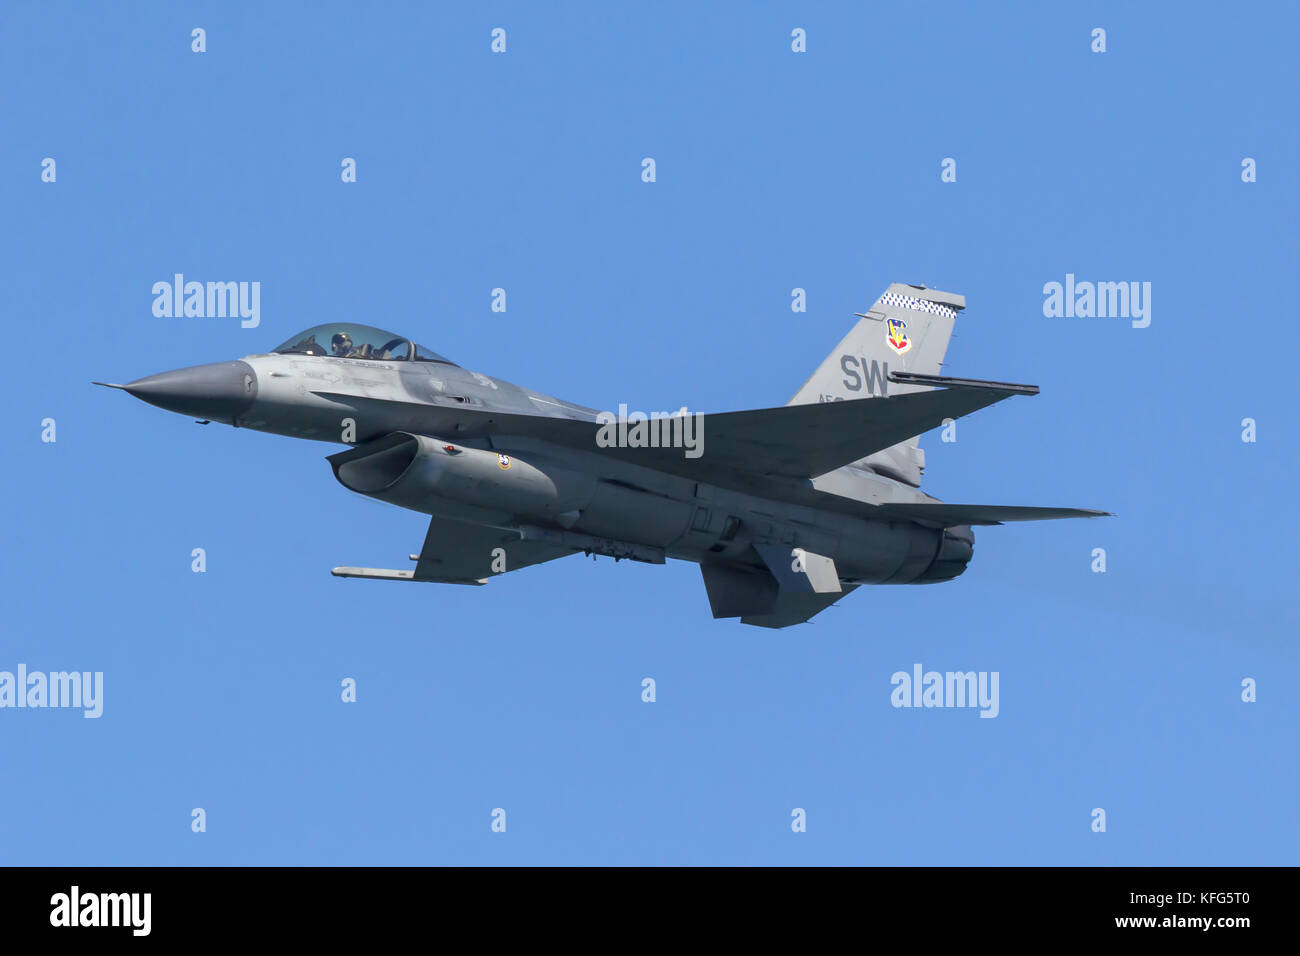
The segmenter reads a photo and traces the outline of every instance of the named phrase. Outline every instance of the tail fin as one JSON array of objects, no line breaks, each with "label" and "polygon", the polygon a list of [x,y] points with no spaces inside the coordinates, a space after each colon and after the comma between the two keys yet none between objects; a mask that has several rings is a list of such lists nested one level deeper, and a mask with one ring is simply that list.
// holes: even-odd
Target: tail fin
[{"label": "tail fin", "polygon": [[[965,308],[965,296],[894,282],[872,306],[787,404],[792,405],[904,394],[927,389],[924,385],[890,383],[889,373],[903,371],[939,376],[957,312]],[[914,437],[855,463],[919,488],[924,467],[924,454]]]}]

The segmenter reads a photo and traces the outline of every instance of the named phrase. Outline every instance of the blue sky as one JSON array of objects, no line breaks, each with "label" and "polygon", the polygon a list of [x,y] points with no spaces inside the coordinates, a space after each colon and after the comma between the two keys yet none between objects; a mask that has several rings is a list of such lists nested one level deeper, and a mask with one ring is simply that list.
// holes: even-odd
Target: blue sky
[{"label": "blue sky", "polygon": [[[0,862],[22,864],[1295,864],[1297,855],[1294,353],[1296,236],[1294,12],[1281,5],[1147,7],[931,4],[498,4],[430,5],[21,3],[0,10],[0,173],[9,360],[1,669],[103,671],[105,713],[0,709]],[[979,529],[971,568],[940,587],[863,588],[805,626],[774,632],[711,619],[698,570],[568,558],[471,588],[335,580],[332,565],[402,566],[424,537],[422,517],[345,492],[323,458],[336,447],[206,426],[89,385],[264,351],[315,323],[355,320],[398,330],[474,369],[599,408],[724,410],[782,405],[890,281],[922,283],[968,296],[944,367],[948,374],[1037,383],[1043,389],[964,419],[953,445],[928,435],[926,490],[948,501],[1101,507],[1117,518]],[[153,317],[151,285],[174,275],[261,282],[261,324]],[[913,667],[1000,672],[1000,715],[890,707],[890,675]],[[1152,283],[1152,323],[1043,317],[1044,283],[1077,278]],[[506,29],[507,53],[489,52],[492,28]],[[342,158],[357,159],[357,183],[340,182]],[[340,702],[342,678],[357,680],[358,702]],[[207,53],[190,52],[192,28],[207,30]],[[190,572],[194,547],[207,549],[207,573]],[[1107,30],[1107,52],[1090,52],[1092,28]],[[494,287],[507,289],[508,312],[490,311]],[[1242,158],[1257,160],[1258,182],[1242,183]],[[807,313],[790,311],[794,287],[807,289]],[[957,182],[939,181],[943,158],[957,160]],[[793,28],[807,30],[807,53],[791,52]],[[656,159],[657,182],[641,182],[642,158]],[[1257,680],[1258,702],[1241,701],[1242,679]],[[507,832],[489,831],[495,807],[507,810]],[[807,810],[807,833],[791,832],[794,807]],[[1107,810],[1107,833],[1090,830],[1094,807]],[[1089,570],[1096,547],[1107,549],[1107,573]],[[641,702],[642,678],[657,681],[657,702]],[[57,442],[41,442],[42,419],[56,419]],[[194,807],[207,811],[207,832],[190,831]],[[43,158],[56,159],[57,181],[41,182]]]}]

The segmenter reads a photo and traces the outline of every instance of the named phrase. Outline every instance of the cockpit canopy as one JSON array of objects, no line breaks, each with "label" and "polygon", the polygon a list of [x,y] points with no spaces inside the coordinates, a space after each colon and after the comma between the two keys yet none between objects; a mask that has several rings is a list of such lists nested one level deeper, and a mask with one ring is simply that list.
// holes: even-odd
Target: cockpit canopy
[{"label": "cockpit canopy", "polygon": [[297,335],[275,349],[274,353],[386,361],[425,361],[455,365],[450,360],[415,343],[403,336],[365,325],[348,323],[320,325]]}]

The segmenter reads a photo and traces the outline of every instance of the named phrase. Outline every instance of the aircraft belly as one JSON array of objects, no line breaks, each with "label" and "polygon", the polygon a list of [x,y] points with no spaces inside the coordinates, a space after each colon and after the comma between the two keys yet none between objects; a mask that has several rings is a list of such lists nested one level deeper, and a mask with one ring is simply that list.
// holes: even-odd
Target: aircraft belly
[{"label": "aircraft belly", "polygon": [[[901,584],[922,580],[938,557],[946,532],[905,522],[871,522],[829,514],[811,516],[802,513],[799,520],[782,520],[778,502],[763,502],[761,511],[741,508],[709,509],[707,533],[695,528],[705,523],[698,510],[689,529],[667,547],[668,556],[697,563],[762,569],[768,567],[778,551],[796,560],[795,549],[807,555],[804,565],[823,566],[822,561],[832,562],[839,580],[856,584]],[[727,536],[729,518],[738,518],[734,532]]]},{"label": "aircraft belly", "polygon": [[600,480],[574,528],[590,534],[629,542],[663,547],[679,539],[687,528],[693,508],[689,503]]}]

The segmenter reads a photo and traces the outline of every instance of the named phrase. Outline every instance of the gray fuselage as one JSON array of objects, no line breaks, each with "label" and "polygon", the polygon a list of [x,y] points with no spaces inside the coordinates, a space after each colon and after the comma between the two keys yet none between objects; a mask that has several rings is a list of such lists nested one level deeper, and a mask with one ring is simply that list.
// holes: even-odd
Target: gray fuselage
[{"label": "gray fuselage", "polygon": [[[469,409],[595,422],[598,412],[445,362],[380,361],[317,355],[265,354],[242,359],[253,378],[248,405],[225,420],[237,426],[299,438],[359,445],[400,431],[508,455],[517,464],[512,473],[492,474],[490,470],[437,484],[422,484],[361,493],[427,514],[500,527],[541,524],[663,550],[668,556],[703,564],[762,565],[754,546],[782,545],[833,558],[844,584],[915,583],[948,579],[964,568],[973,540],[968,529],[927,528],[908,521],[877,521],[683,477],[613,459],[594,449],[585,452],[526,437],[502,436],[463,439],[457,434],[456,411]],[[934,500],[908,485],[851,465],[817,479],[818,489],[865,504]],[[429,413],[436,408],[446,411],[446,433],[429,433]],[[542,477],[528,483],[525,472]]]}]

